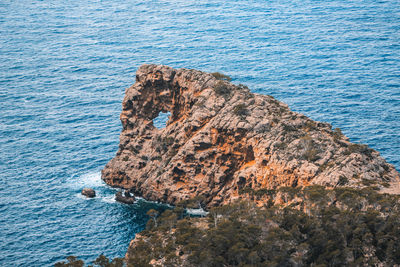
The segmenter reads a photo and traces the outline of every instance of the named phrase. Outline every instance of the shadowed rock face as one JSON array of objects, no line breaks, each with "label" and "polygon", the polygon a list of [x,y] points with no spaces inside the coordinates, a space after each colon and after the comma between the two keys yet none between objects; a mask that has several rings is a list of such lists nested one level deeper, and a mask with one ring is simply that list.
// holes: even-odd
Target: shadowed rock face
[{"label": "shadowed rock face", "polygon": [[[378,152],[363,145],[352,144],[340,131],[333,131],[328,123],[316,122],[299,113],[290,111],[287,105],[270,96],[251,93],[245,86],[238,86],[217,79],[210,74],[195,70],[181,69],[176,70],[167,66],[153,65],[142,65],[137,72],[135,84],[127,89],[120,118],[123,126],[117,155],[102,169],[102,178],[108,185],[127,189],[147,199],[173,203],[198,196],[204,197],[206,206],[218,205],[240,197],[239,192],[244,188],[260,189],[265,188],[269,189],[281,186],[306,186],[312,184],[318,184],[332,187],[341,185],[361,187],[367,184],[373,184],[385,190],[398,194],[399,173],[380,156]],[[158,129],[152,123],[160,112],[171,112],[166,128]]]}]

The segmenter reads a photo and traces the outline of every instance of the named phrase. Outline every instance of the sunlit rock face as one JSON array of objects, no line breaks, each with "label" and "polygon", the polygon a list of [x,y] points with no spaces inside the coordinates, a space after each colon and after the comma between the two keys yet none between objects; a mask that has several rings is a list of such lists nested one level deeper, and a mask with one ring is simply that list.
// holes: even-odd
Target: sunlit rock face
[{"label": "sunlit rock face", "polygon": [[[102,170],[102,178],[109,185],[126,189],[149,200],[161,201],[173,204],[179,201],[201,196],[208,207],[225,203],[244,196],[240,193],[248,189],[270,189],[282,186],[296,187],[317,184],[331,187],[340,186],[362,187],[366,185],[373,185],[382,190],[398,193],[399,173],[380,156],[378,152],[363,145],[352,144],[339,130],[332,130],[330,124],[314,121],[301,114],[291,111],[287,105],[270,96],[251,93],[246,86],[237,86],[226,81],[217,79],[211,74],[189,69],[176,69],[160,65],[143,65],[137,71],[135,84],[126,90],[120,118],[123,126],[118,153]],[[153,121],[162,112],[171,112],[165,128],[159,129],[153,125]]]}]

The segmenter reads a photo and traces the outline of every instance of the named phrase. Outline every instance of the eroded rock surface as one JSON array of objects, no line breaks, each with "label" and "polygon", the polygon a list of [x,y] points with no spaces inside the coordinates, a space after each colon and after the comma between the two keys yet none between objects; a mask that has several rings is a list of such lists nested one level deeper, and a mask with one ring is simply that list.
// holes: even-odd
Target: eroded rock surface
[{"label": "eroded rock surface", "polygon": [[[198,196],[204,197],[206,206],[218,205],[240,197],[239,192],[245,188],[258,189],[265,188],[269,189],[281,186],[306,186],[312,184],[318,184],[331,187],[340,186],[362,187],[370,184],[385,190],[392,190],[399,185],[400,176],[398,172],[380,156],[378,152],[364,145],[353,144],[338,130],[332,130],[331,124],[314,121],[301,114],[291,111],[287,105],[270,96],[251,93],[247,87],[234,85],[226,81],[218,80],[211,74],[189,69],[174,69],[167,66],[153,65],[142,65],[137,72],[136,83],[127,89],[120,118],[123,126],[118,153],[102,170],[102,179],[111,186],[127,189],[147,199],[173,203]],[[166,128],[158,129],[152,123],[160,112],[171,112]]]},{"label": "eroded rock surface", "polygon": [[96,195],[95,190],[94,190],[91,188],[84,188],[83,190],[82,188],[81,194],[89,198],[94,198]]},{"label": "eroded rock surface", "polygon": [[115,200],[122,203],[127,204],[133,204],[135,201],[135,197],[132,195],[127,191],[125,191],[123,195],[122,191],[118,191],[115,196]]}]

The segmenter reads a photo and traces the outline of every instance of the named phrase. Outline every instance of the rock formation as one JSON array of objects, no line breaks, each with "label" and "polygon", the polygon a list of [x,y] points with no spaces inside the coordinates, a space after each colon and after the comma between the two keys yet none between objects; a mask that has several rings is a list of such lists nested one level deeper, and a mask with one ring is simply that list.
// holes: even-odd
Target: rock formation
[{"label": "rock formation", "polygon": [[[201,196],[207,206],[219,205],[240,197],[239,192],[245,188],[256,189],[268,189],[284,186],[296,187],[317,184],[329,187],[342,186],[363,187],[371,184],[377,189],[399,193],[397,188],[400,178],[399,173],[374,150],[365,145],[351,143],[338,129],[332,130],[331,124],[314,121],[303,115],[290,110],[287,105],[276,100],[271,96],[251,93],[246,86],[232,84],[218,76],[196,70],[178,69],[157,65],[143,65],[138,69],[135,84],[126,90],[121,118],[123,128],[118,152],[102,171],[102,179],[111,186],[127,189],[149,200],[161,201],[173,204],[179,201]],[[161,112],[171,112],[170,116],[165,128],[157,129],[152,122]]]},{"label": "rock formation", "polygon": [[115,200],[122,203],[127,204],[133,204],[135,201],[135,197],[131,195],[128,191],[125,191],[123,195],[122,191],[118,191],[115,196]]},{"label": "rock formation", "polygon": [[94,198],[96,195],[95,190],[94,190],[91,188],[84,188],[81,192],[81,194],[89,198]]}]

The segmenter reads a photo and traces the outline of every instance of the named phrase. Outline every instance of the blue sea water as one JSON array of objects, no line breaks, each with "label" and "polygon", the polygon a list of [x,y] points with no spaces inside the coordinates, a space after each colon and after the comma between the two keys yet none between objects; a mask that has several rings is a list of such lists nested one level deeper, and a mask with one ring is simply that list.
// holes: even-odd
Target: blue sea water
[{"label": "blue sea water", "polygon": [[[100,170],[117,151],[121,127],[119,117],[125,88],[134,83],[136,70],[142,63],[158,63],[178,67],[194,68],[206,71],[220,71],[231,76],[234,82],[248,85],[254,92],[271,95],[289,104],[292,110],[304,113],[314,119],[329,122],[335,127],[340,127],[354,142],[365,143],[378,150],[391,163],[400,169],[400,0],[334,0],[330,1],[308,0],[235,1],[151,0],[147,1],[97,0],[70,1],[62,0],[13,1],[0,0],[0,266],[49,266],[72,254],[91,262],[101,253],[110,257],[123,256],[131,239],[143,228],[147,219],[145,213],[149,208],[160,207],[144,201],[129,206],[113,202],[114,190],[107,187],[100,181]],[[89,201],[79,195],[80,190],[87,185],[98,190],[98,197]]]}]

